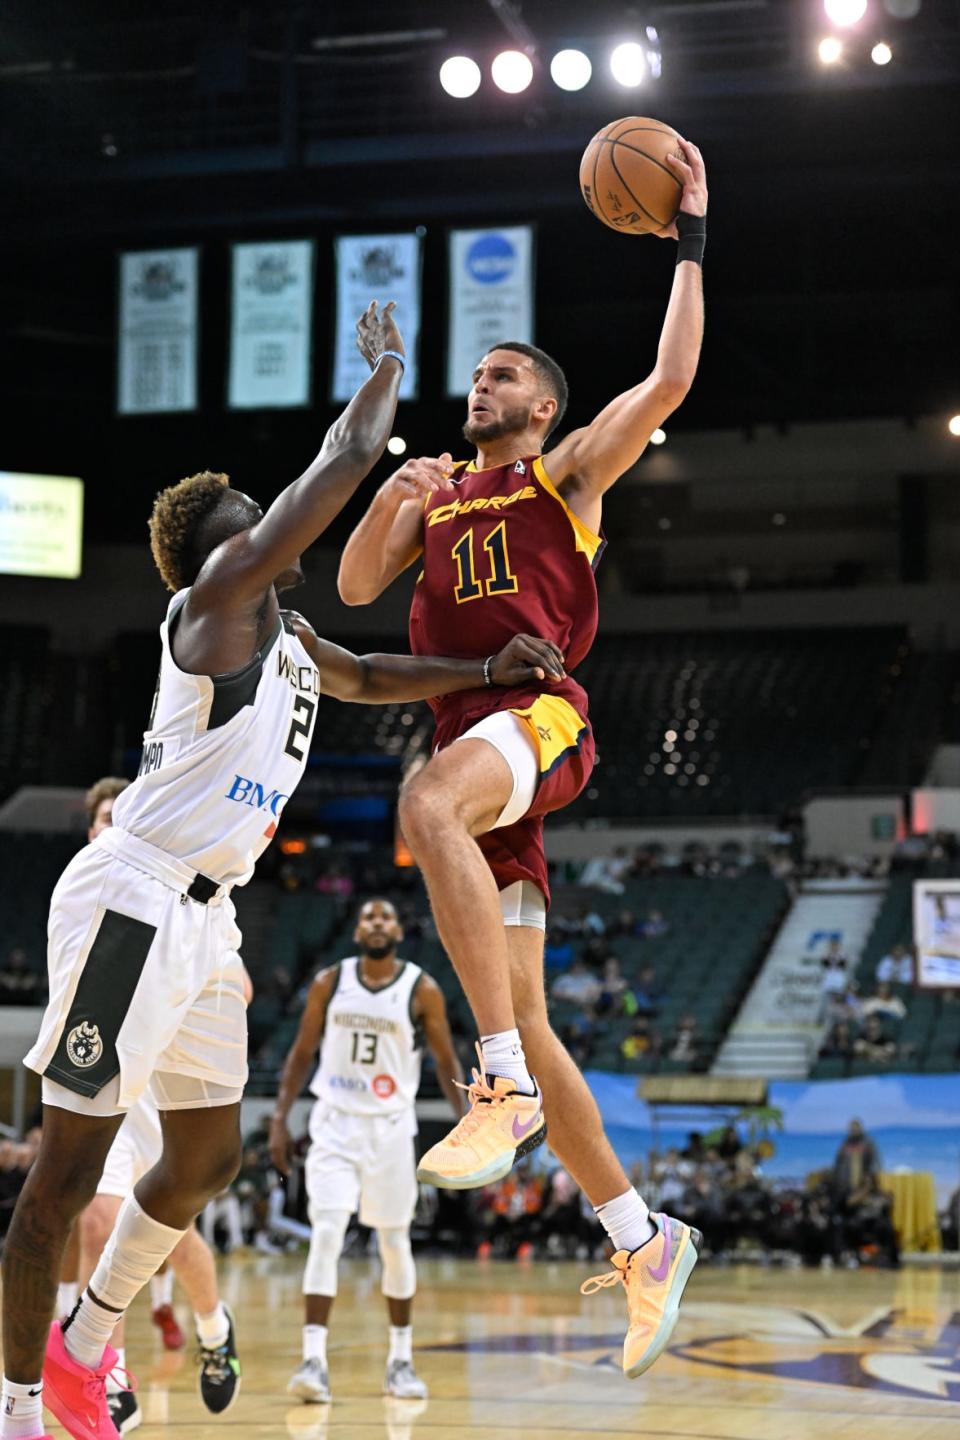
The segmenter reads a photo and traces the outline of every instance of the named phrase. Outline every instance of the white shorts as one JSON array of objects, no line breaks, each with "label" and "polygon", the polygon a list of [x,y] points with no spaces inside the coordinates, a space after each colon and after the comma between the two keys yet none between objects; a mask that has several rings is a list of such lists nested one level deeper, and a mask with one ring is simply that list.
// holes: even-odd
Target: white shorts
[{"label": "white shorts", "polygon": [[164,1145],[158,1108],[149,1093],[145,1093],[127,1113],[108,1153],[97,1190],[98,1194],[124,1198],[129,1196],[138,1182],[159,1160]]},{"label": "white shorts", "polygon": [[162,1109],[184,1109],[239,1103],[247,1075],[247,1032],[239,933],[229,896],[219,892],[206,906],[185,896],[195,872],[174,858],[116,827],[106,830],[70,862],[53,892],[48,925],[48,969],[50,997],[38,1038],[23,1063],[44,1076],[44,1102],[88,1114],[115,1114],[129,1110],[149,1085]]},{"label": "white shorts", "polygon": [[319,1099],[311,1111],[309,1130],[311,1142],[306,1161],[306,1183],[311,1208],[359,1212],[360,1223],[372,1227],[397,1228],[410,1226],[418,1198],[414,1141],[416,1122],[413,1110],[392,1115],[366,1117],[334,1109]]},{"label": "white shorts", "polygon": [[[456,740],[483,739],[493,746],[506,762],[513,778],[513,787],[511,796],[493,827],[497,829],[512,825],[526,814],[534,800],[540,780],[539,757],[528,726],[513,712],[507,710],[492,713],[484,717]],[[532,881],[518,880],[500,892],[500,903],[504,926],[546,929],[546,902],[542,893]]]}]

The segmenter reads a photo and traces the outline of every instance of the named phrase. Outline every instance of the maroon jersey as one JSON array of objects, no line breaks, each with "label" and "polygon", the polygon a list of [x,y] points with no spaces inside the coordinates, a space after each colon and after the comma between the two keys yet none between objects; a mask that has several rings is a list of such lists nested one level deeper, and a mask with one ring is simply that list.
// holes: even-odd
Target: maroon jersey
[{"label": "maroon jersey", "polygon": [[590,650],[597,629],[598,603],[594,571],[605,543],[576,517],[551,482],[543,458],[536,456],[477,472],[471,464],[457,466],[455,492],[437,491],[425,504],[422,572],[417,582],[410,615],[410,643],[413,654],[480,658],[499,652],[519,632],[552,640],[564,655],[568,678],[561,683],[535,682],[508,690],[486,687],[452,694],[430,702],[436,714],[440,744],[461,730],[467,716],[472,722],[491,711],[528,705],[542,692],[564,697],[586,718],[586,693],[569,674]]}]

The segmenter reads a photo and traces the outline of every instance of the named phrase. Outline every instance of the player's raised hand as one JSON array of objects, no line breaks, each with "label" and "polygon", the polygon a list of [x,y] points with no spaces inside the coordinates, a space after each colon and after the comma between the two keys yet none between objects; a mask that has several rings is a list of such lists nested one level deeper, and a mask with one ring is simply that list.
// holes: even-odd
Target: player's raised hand
[{"label": "player's raised hand", "polygon": [[[698,147],[691,142],[678,138],[678,144],[684,156],[683,160],[668,154],[665,158],[683,187],[679,208],[682,212],[703,217],[707,210],[708,194],[704,163]],[[656,232],[660,238],[678,238],[676,223]]]},{"label": "player's raised hand", "polygon": [[383,311],[379,311],[377,302],[373,300],[357,321],[357,347],[372,369],[385,351],[393,350],[405,355],[404,342],[394,317],[395,301],[388,302]]},{"label": "player's raised hand", "polygon": [[559,681],[564,679],[563,654],[556,645],[547,640],[522,634],[514,637],[497,655],[491,668],[491,677],[496,685],[513,686],[534,680]]},{"label": "player's raised hand", "polygon": [[279,1116],[274,1115],[271,1120],[269,1136],[269,1149],[272,1162],[281,1175],[289,1176],[291,1170],[294,1144],[285,1120]]},{"label": "player's raised hand", "polygon": [[454,472],[452,456],[448,451],[435,458],[423,457],[409,459],[387,482],[406,496],[426,500],[437,491],[453,489],[452,477]]}]

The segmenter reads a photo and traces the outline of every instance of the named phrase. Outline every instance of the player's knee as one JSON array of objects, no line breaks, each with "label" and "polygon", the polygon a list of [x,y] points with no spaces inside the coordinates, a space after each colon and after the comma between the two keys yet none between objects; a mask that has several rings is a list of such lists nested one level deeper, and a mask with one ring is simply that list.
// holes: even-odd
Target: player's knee
[{"label": "player's knee", "polygon": [[416,1291],[416,1272],[409,1232],[406,1227],[381,1227],[376,1230],[382,1266],[382,1293],[388,1298],[398,1300],[410,1299]]},{"label": "player's knee", "polygon": [[65,1157],[39,1156],[31,1173],[31,1203],[71,1221],[77,1218],[95,1197],[103,1167],[102,1153],[88,1154],[73,1152]]},{"label": "player's knee", "polygon": [[337,1269],[349,1219],[349,1212],[333,1210],[323,1210],[310,1204],[311,1236],[309,1250],[303,1278],[303,1294],[334,1296],[337,1292]]},{"label": "player's knee", "polygon": [[449,792],[445,793],[443,787],[435,782],[424,770],[405,785],[399,796],[399,817],[404,836],[412,846],[429,842],[445,824],[454,818],[454,809]]},{"label": "player's knee", "polygon": [[115,1220],[115,1210],[109,1211],[97,1204],[97,1197],[83,1211],[78,1222],[82,1249],[90,1255],[100,1255],[112,1231]]}]

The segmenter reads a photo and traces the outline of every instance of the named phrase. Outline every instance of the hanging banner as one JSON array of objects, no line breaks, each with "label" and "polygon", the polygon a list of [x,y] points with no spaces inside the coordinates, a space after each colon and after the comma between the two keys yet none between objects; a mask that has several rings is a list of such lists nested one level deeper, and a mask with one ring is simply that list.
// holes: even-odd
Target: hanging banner
[{"label": "hanging banner", "polygon": [[449,237],[449,319],[446,388],[448,397],[464,397],[470,389],[472,373],[482,355],[499,341],[510,339],[532,344],[534,319],[533,286],[533,230],[530,225],[491,230],[451,230]]},{"label": "hanging banner", "polygon": [[120,288],[117,405],[120,414],[134,414],[191,411],[196,408],[197,370],[197,326],[198,250],[194,247],[121,254],[120,261]]},{"label": "hanging banner", "polygon": [[369,374],[369,368],[356,347],[356,321],[371,299],[377,299],[381,305],[392,299],[396,301],[396,318],[404,340],[407,362],[399,393],[400,400],[415,400],[419,392],[418,354],[420,322],[421,236],[415,232],[389,235],[339,236],[335,243],[337,300],[333,374],[331,394],[334,402],[348,401]]},{"label": "hanging banner", "polygon": [[234,244],[232,248],[232,308],[228,400],[230,408],[295,407],[307,405],[310,400],[310,365],[312,345],[313,262],[314,248],[312,241]]}]

